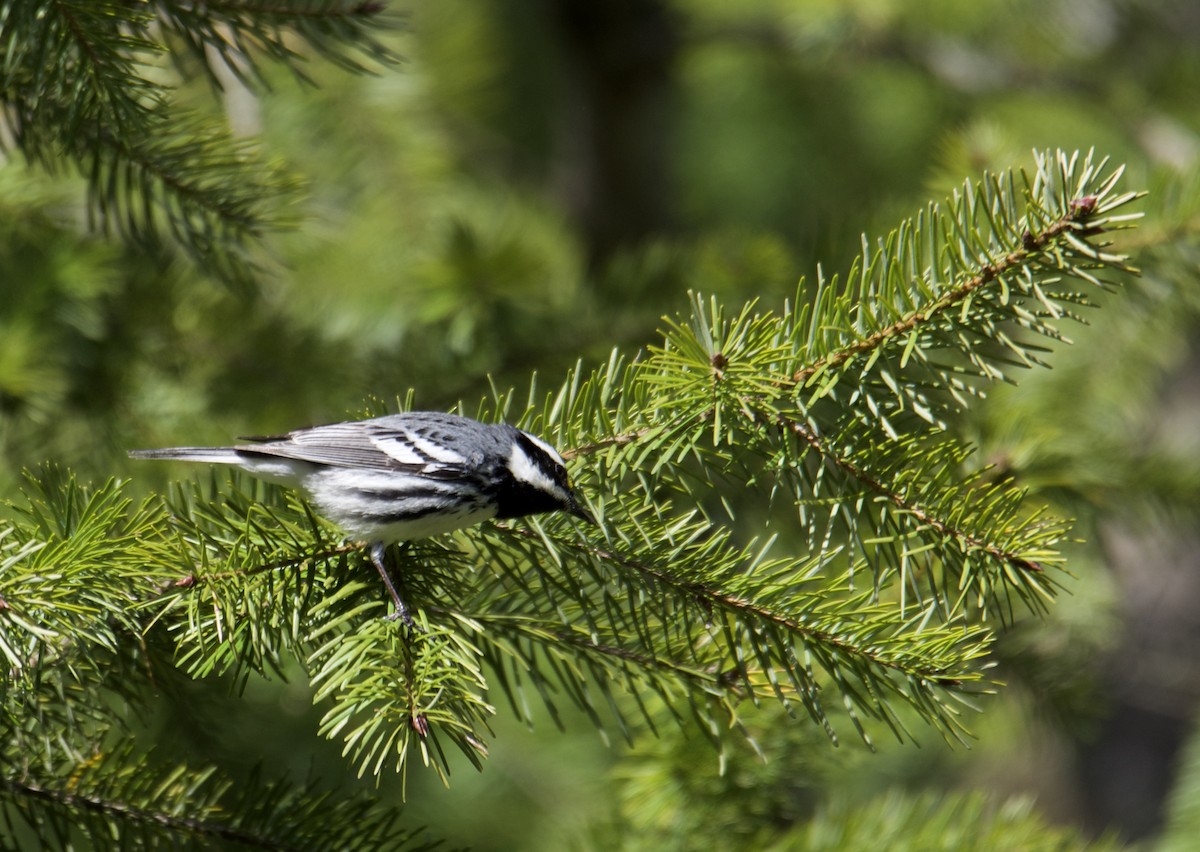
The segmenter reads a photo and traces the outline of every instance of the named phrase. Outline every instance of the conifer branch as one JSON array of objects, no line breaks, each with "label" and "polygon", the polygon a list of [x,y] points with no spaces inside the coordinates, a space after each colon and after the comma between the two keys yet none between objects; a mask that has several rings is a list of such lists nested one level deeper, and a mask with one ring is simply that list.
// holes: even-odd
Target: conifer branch
[{"label": "conifer branch", "polygon": [[[695,600],[707,611],[721,609],[743,619],[748,618],[775,625],[797,636],[851,658],[858,658],[873,666],[930,682],[962,683],[962,674],[949,676],[945,670],[911,667],[903,660],[887,657],[869,648],[856,645],[829,631],[814,628],[792,617],[736,595],[723,592],[701,581],[685,579],[648,562],[585,542],[561,541],[557,544],[563,551],[584,553],[608,563],[630,569],[677,593]],[[536,541],[543,540],[537,532],[497,522],[496,527],[510,534]]]},{"label": "conifer branch", "polygon": [[959,305],[977,291],[995,283],[1002,277],[1029,264],[1050,245],[1069,232],[1077,232],[1089,237],[1103,232],[1103,228],[1086,228],[1086,218],[1095,210],[1096,198],[1092,195],[1072,202],[1072,211],[1036,234],[1026,230],[1022,235],[1022,247],[1009,252],[997,261],[983,264],[971,278],[945,292],[931,304],[867,336],[820,357],[791,376],[791,384],[804,385],[818,374],[844,364],[855,356],[873,351],[892,340],[909,334],[920,327]]},{"label": "conifer branch", "polygon": [[83,811],[123,821],[149,824],[174,834],[215,838],[251,849],[274,850],[281,852],[301,852],[305,847],[280,842],[268,837],[241,830],[219,821],[202,819],[137,807],[124,802],[84,794],[70,790],[46,786],[30,781],[0,777],[0,788],[10,796],[27,798],[74,811]]},{"label": "conifer branch", "polygon": [[266,233],[290,227],[298,182],[215,121],[202,121],[173,103],[173,82],[158,65],[167,56],[186,74],[184,54],[219,88],[218,65],[223,64],[247,82],[264,82],[266,62],[286,67],[303,80],[308,51],[357,74],[399,61],[399,57],[373,35],[397,24],[381,3],[322,0],[199,3],[183,0],[130,3],[111,0],[33,0],[5,5],[0,21],[5,73],[0,94],[17,149],[52,172],[69,164],[87,180],[89,211],[106,230],[155,245],[179,245],[203,272],[243,288],[253,284],[261,270],[253,257]]},{"label": "conifer branch", "polygon": [[[1035,232],[1025,227],[1020,233],[1018,247],[1005,251],[998,259],[976,264],[967,278],[933,298],[931,302],[886,326],[825,352],[787,375],[775,375],[767,380],[787,389],[802,387],[817,377],[846,366],[857,356],[872,353],[892,342],[902,340],[944,316],[955,325],[967,325],[965,316],[958,319],[948,316],[953,308],[958,308],[991,285],[1002,284],[1004,277],[1026,270],[1049,253],[1054,257],[1048,268],[1092,279],[1082,267],[1073,266],[1073,254],[1103,267],[1128,272],[1136,271],[1124,263],[1124,256],[1103,253],[1076,239],[1075,235],[1089,238],[1127,226],[1128,217],[1102,216],[1140,196],[1134,192],[1107,198],[1121,172],[1120,168],[1095,189],[1103,195],[1089,194],[1066,201],[1066,212]],[[613,447],[622,447],[652,438],[664,425],[638,427],[569,449],[570,457],[585,456]],[[709,352],[709,366],[715,382],[720,380],[729,361],[727,353],[717,350]],[[855,307],[863,314],[885,307],[865,300]],[[871,266],[865,254],[853,264],[854,270]],[[1089,163],[1084,170],[1093,176],[1104,164],[1093,167]],[[1034,329],[1045,334],[1053,330],[1041,323]],[[672,423],[670,428],[686,428],[686,421]],[[966,197],[974,197],[975,191],[968,182]],[[965,231],[971,226],[957,222],[954,227]],[[885,267],[891,254],[877,263]],[[1030,220],[1038,218],[1032,210],[1027,215]],[[931,215],[927,228],[935,227]],[[913,231],[908,231],[905,238],[913,239]],[[822,318],[813,313],[814,324]]]},{"label": "conifer branch", "polygon": [[[1131,220],[1117,209],[1132,199],[1091,158],[1043,157],[1020,197],[1013,175],[988,178],[904,225],[856,263],[845,285],[826,281],[778,314],[751,303],[728,314],[716,300],[694,299],[690,318],[666,321],[663,343],[641,359],[614,357],[588,375],[577,369],[539,403],[535,384],[521,410],[509,391],[478,407],[479,419],[504,419],[568,449],[576,487],[602,520],[600,530],[569,527],[562,517],[482,524],[458,535],[413,542],[394,551],[420,631],[377,618],[387,598],[354,543],[342,542],[299,496],[234,475],[182,490],[145,516],[140,537],[120,517],[117,490],[87,514],[82,493],[62,505],[48,483],[35,518],[47,546],[35,553],[9,548],[10,561],[23,567],[68,544],[137,541],[137,559],[115,563],[140,574],[122,599],[122,617],[174,642],[176,663],[187,676],[271,674],[289,657],[303,661],[322,709],[321,735],[339,739],[362,773],[405,770],[415,755],[445,777],[448,742],[478,766],[487,752],[480,738],[496,711],[488,697],[498,682],[518,715],[529,719],[525,690],[533,689],[552,714],[564,695],[600,727],[614,722],[631,737],[630,713],[654,726],[658,708],[687,705],[709,732],[737,725],[738,703],[773,698],[790,710],[799,706],[832,737],[844,718],[870,743],[866,720],[877,720],[904,740],[912,713],[948,737],[961,737],[960,706],[982,691],[993,617],[1010,618],[1016,600],[1037,612],[1056,592],[1050,570],[1068,525],[1042,515],[1011,482],[983,482],[947,421],[1010,367],[1042,364],[1041,339],[1061,339],[1058,323],[1088,299],[1070,286],[1109,287],[1106,274],[1128,271],[1123,259],[1087,241]],[[21,570],[0,587],[10,608],[0,611],[0,638],[7,647],[28,647],[22,617],[44,592]],[[764,524],[795,552],[768,558],[768,544],[737,539]],[[63,622],[61,642],[114,641],[113,634],[74,630]],[[860,590],[853,577],[868,566],[874,587]]]},{"label": "conifer branch", "polygon": [[780,417],[778,421],[781,427],[798,436],[821,457],[886,499],[894,506],[945,537],[955,539],[962,543],[964,551],[980,551],[999,562],[1007,564],[1022,571],[1042,573],[1044,569],[1040,564],[959,529],[908,499],[905,495],[892,489],[860,468],[850,459],[836,452],[814,434],[811,428],[803,424]]},{"label": "conifer branch", "polygon": [[615,435],[603,439],[562,450],[561,454],[565,460],[570,460],[584,456],[590,455],[611,447],[621,447],[635,443],[651,435],[655,430],[649,426]]},{"label": "conifer branch", "polygon": [[365,553],[368,547],[360,543],[348,543],[331,548],[327,548],[296,556],[267,561],[247,567],[223,571],[211,571],[203,573],[190,572],[164,581],[155,589],[153,594],[138,603],[143,605],[176,589],[194,589],[208,583],[249,577],[259,574],[268,573],[287,568],[295,568],[309,562],[336,558],[352,553]]},{"label": "conifer branch", "polygon": [[30,774],[24,754],[4,753],[5,777],[0,778],[0,805],[6,825],[17,827],[21,835],[45,841],[79,833],[100,850],[220,843],[220,847],[274,850],[340,849],[347,848],[384,852],[427,850],[439,844],[420,840],[423,831],[398,827],[399,809],[380,805],[376,797],[328,789],[312,778],[298,785],[284,778],[265,784],[257,770],[237,785],[212,769],[193,770],[181,765],[158,767],[126,737],[111,750],[97,751],[93,742],[87,756],[61,754],[64,744],[80,739],[80,731],[65,729],[52,747],[56,757],[46,761],[56,778],[51,783]]},{"label": "conifer branch", "polygon": [[203,4],[188,0],[156,0],[156,10],[164,28],[176,36],[218,89],[222,86],[208,51],[213,51],[240,80],[247,85],[267,85],[262,62],[266,59],[285,66],[302,82],[312,82],[303,70],[305,56],[297,50],[296,41],[301,41],[334,64],[355,73],[369,73],[374,66],[396,64],[400,57],[377,38],[377,34],[398,28],[401,18],[388,13],[386,3],[357,0],[280,0],[273,2],[243,2],[232,0]]}]

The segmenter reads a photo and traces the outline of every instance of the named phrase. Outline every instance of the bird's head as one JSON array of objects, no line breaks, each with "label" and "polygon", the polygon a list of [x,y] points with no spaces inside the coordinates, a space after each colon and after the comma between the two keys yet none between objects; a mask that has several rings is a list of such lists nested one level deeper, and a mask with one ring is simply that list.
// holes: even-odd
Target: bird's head
[{"label": "bird's head", "polygon": [[499,519],[553,511],[564,511],[590,524],[596,524],[595,519],[579,499],[572,488],[563,458],[551,445],[533,435],[513,428],[511,449],[505,464],[512,477],[512,484],[501,494]]}]

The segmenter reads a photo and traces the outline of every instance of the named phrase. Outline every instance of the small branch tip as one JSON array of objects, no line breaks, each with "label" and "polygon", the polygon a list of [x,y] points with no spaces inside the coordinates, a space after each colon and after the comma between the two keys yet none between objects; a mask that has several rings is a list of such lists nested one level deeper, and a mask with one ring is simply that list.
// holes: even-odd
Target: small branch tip
[{"label": "small branch tip", "polygon": [[1072,200],[1069,205],[1072,217],[1076,222],[1090,217],[1095,211],[1098,201],[1097,195],[1088,195],[1078,199]]}]

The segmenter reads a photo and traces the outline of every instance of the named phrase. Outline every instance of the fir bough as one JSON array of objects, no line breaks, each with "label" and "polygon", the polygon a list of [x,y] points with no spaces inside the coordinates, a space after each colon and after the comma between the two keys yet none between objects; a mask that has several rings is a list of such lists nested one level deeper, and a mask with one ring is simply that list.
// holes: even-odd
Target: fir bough
[{"label": "fir bough", "polygon": [[0,3],[0,99],[7,131],[0,141],[51,172],[71,167],[87,181],[90,212],[102,228],[138,242],[176,245],[202,270],[234,285],[249,286],[256,278],[265,234],[292,224],[298,182],[278,163],[267,160],[252,140],[235,138],[221,121],[178,106],[175,87],[200,74],[220,89],[222,76],[235,75],[246,85],[263,86],[269,66],[283,66],[305,80],[304,65],[313,54],[358,73],[398,59],[377,37],[398,21],[379,3],[343,0],[282,0],[272,3],[163,1],[130,3],[102,0]]},{"label": "fir bough", "polygon": [[[418,629],[383,619],[386,597],[363,550],[314,513],[300,496],[241,476],[209,473],[159,499],[135,505],[116,482],[89,490],[53,468],[37,473],[0,541],[0,651],[5,655],[4,713],[15,731],[3,754],[5,818],[45,837],[67,837],[69,822],[102,813],[121,839],[208,826],[226,789],[183,766],[142,777],[106,702],[115,697],[140,707],[175,678],[279,673],[292,659],[305,667],[322,711],[321,734],[339,740],[361,774],[404,773],[415,757],[447,779],[457,752],[481,766],[498,705],[532,721],[536,701],[556,715],[568,703],[624,737],[671,719],[722,744],[745,702],[776,702],[836,738],[847,728],[868,742],[882,730],[907,740],[921,721],[951,739],[965,736],[964,713],[984,691],[993,627],[1053,599],[1068,524],[1029,502],[1015,485],[980,468],[950,426],[993,383],[1044,361],[1064,322],[1129,269],[1105,240],[1132,220],[1116,171],[1089,156],[1039,155],[1034,172],[987,176],[866,249],[847,277],[820,280],[775,313],[755,303],[735,310],[696,296],[689,315],[667,320],[661,345],[632,360],[618,353],[593,370],[576,369],[553,391],[497,392],[468,414],[518,423],[563,448],[600,526],[587,529],[560,515],[494,523],[393,549]],[[285,810],[320,818],[321,796],[303,789],[261,805],[264,836]],[[211,825],[260,831],[234,808]],[[93,764],[106,769],[94,788],[84,785]],[[390,825],[387,808],[369,812],[379,826]]]},{"label": "fir bough", "polygon": [[312,780],[302,784],[256,776],[236,783],[210,767],[191,767],[162,760],[139,745],[133,729],[145,725],[155,701],[180,688],[181,673],[142,608],[179,575],[167,543],[170,531],[157,500],[135,504],[115,481],[89,489],[58,468],[47,467],[29,476],[24,500],[0,537],[0,649],[4,656],[4,677],[0,684],[0,706],[6,734],[0,749],[0,836],[20,847],[47,849],[271,849],[354,848],[387,850],[431,848],[415,830],[398,826],[398,811],[368,797],[331,789]]},{"label": "fir bough", "polygon": [[413,747],[444,776],[450,768],[446,742],[478,764],[497,696],[522,717],[534,695],[554,713],[564,701],[631,736],[637,717],[653,726],[667,713],[719,740],[737,721],[741,701],[777,700],[836,735],[845,720],[868,742],[873,720],[903,739],[915,717],[953,738],[963,736],[962,710],[982,691],[992,626],[1052,601],[1068,523],[1027,502],[1021,489],[978,468],[948,423],[991,384],[1042,362],[1094,288],[1110,288],[1128,268],[1105,240],[1135,217],[1124,210],[1137,194],[1117,190],[1120,172],[1087,155],[1039,155],[1034,171],[984,177],[872,245],[844,278],[821,279],[776,314],[752,304],[733,312],[697,296],[689,317],[669,320],[660,346],[632,362],[618,354],[590,373],[578,369],[554,392],[499,393],[470,414],[514,422],[567,449],[577,483],[601,522],[594,532],[559,517],[493,524],[395,550],[419,630],[381,619],[383,600],[363,554],[313,515],[303,500],[232,477],[215,492],[178,493],[170,509],[179,575],[155,617],[175,635],[180,659],[192,674],[274,669],[283,653],[305,661],[327,709],[322,731],[343,740],[348,754],[365,774],[406,767]]}]

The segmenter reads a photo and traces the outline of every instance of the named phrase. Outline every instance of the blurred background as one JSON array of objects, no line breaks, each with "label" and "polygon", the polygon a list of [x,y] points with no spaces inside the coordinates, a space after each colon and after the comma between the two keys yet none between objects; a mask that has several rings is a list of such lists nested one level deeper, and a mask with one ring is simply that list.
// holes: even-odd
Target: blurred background
[{"label": "blurred background", "polygon": [[[280,73],[265,93],[230,85],[216,104],[204,80],[186,86],[181,99],[202,109],[223,109],[236,133],[261,136],[268,151],[308,182],[297,229],[270,241],[275,265],[256,291],[235,291],[199,277],[182,261],[86,235],[80,182],[42,176],[11,162],[0,168],[0,453],[0,497],[15,494],[21,468],[54,458],[93,480],[129,476],[150,491],[169,474],[125,460],[128,447],[212,443],[358,415],[372,396],[389,401],[413,388],[419,408],[445,408],[542,375],[550,387],[578,360],[586,366],[656,342],[661,315],[685,312],[688,289],[778,310],[804,277],[847,270],[866,232],[874,238],[983,170],[1032,165],[1031,148],[1092,149],[1128,164],[1127,187],[1150,188],[1144,225],[1122,240],[1145,274],[1069,334],[1077,343],[1050,356],[1055,369],[1018,377],[960,424],[980,454],[1078,522],[1063,598],[1047,619],[1018,622],[998,648],[996,676],[1009,685],[968,722],[979,738],[969,751],[917,729],[919,747],[882,742],[874,755],[854,741],[835,749],[808,721],[759,710],[747,718],[767,761],[738,746],[722,768],[704,737],[672,728],[606,744],[583,718],[516,729],[501,706],[485,773],[463,765],[447,789],[417,772],[409,778],[406,818],[429,826],[429,834],[481,850],[752,845],[805,821],[822,804],[862,801],[885,790],[981,789],[998,798],[1027,793],[1052,821],[1136,841],[1178,832],[1200,790],[1199,745],[1192,733],[1200,686],[1200,179],[1200,5],[1190,0],[1011,0],[986,4],[895,0],[607,0],[411,0],[404,30],[389,36],[406,64],[363,78],[312,61],[313,88]],[[165,750],[215,761],[238,775],[261,759],[269,769],[358,784],[332,744],[318,740],[311,693],[299,668],[290,682],[253,682],[242,697],[222,683],[198,683],[190,697],[166,702],[154,732]],[[387,781],[378,795],[398,801],[400,784]]]}]

